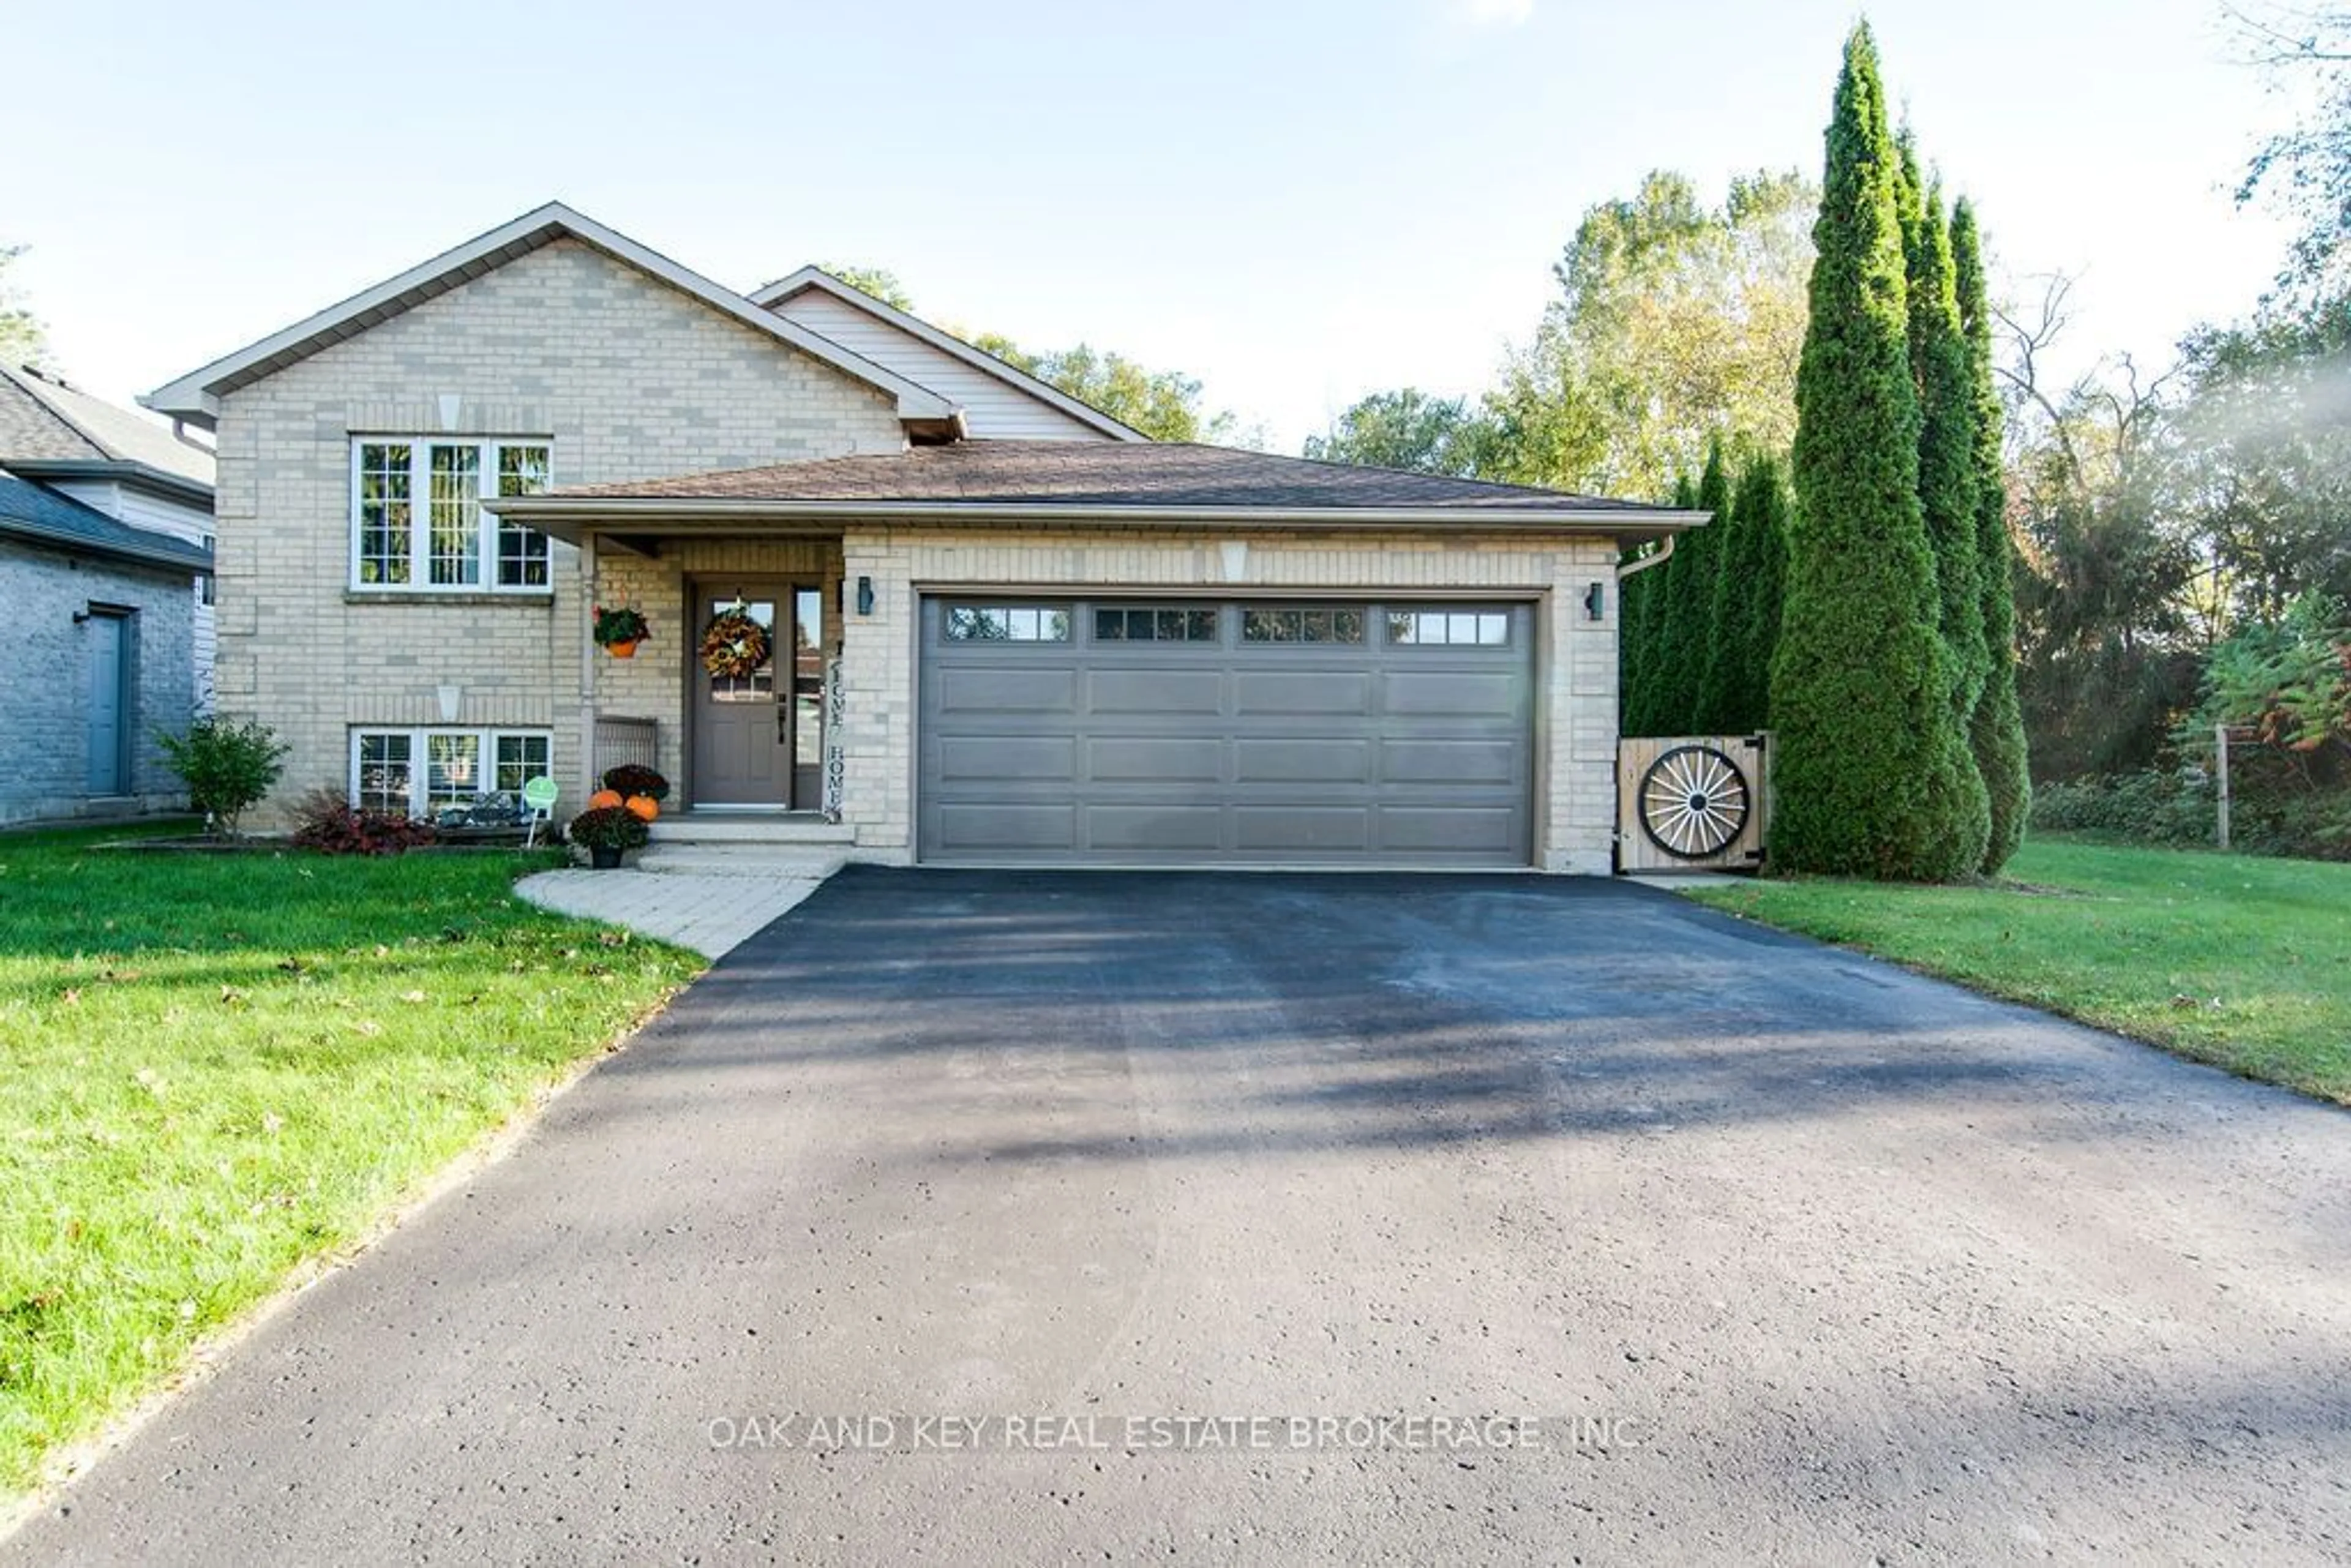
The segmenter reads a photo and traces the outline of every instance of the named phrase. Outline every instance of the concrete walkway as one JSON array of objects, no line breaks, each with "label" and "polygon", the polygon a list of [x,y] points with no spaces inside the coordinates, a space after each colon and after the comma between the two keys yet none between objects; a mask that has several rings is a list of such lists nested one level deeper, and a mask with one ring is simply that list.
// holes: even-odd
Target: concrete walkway
[{"label": "concrete walkway", "polygon": [[527,902],[563,914],[609,923],[718,959],[811,894],[842,862],[839,854],[820,854],[782,862],[765,861],[734,871],[568,869],[537,873],[517,883],[516,890]]}]

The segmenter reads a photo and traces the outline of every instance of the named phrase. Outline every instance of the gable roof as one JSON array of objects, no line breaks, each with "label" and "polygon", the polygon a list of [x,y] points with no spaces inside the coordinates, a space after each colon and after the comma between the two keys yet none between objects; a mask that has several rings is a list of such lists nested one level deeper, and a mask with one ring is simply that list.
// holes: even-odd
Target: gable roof
[{"label": "gable roof", "polygon": [[198,573],[211,572],[214,558],[211,549],[165,534],[130,526],[43,486],[11,475],[0,474],[0,536],[22,538],[71,551],[92,553]]},{"label": "gable roof", "polygon": [[221,397],[559,239],[575,239],[894,398],[902,421],[952,426],[958,412],[948,399],[729,290],[559,203],[549,203],[145,395],[142,405],[209,427],[217,416]]},{"label": "gable roof", "polygon": [[1527,528],[1650,538],[1701,525],[1709,514],[1510,485],[1325,462],[1194,444],[971,440],[889,455],[852,456],[626,483],[589,486],[487,503],[502,514],[574,538],[579,525],[628,528],[644,520],[901,518],[1191,525],[1212,522],[1283,526]]},{"label": "gable roof", "polygon": [[63,474],[77,471],[160,480],[172,490],[199,490],[207,504],[214,483],[214,458],[210,449],[182,438],[142,416],[88,394],[42,371],[0,364],[0,465]]},{"label": "gable roof", "polygon": [[1150,437],[1019,368],[873,296],[817,266],[810,266],[752,292],[747,298],[756,305],[781,312],[795,298],[814,289],[858,309],[985,374],[1049,405],[1115,440],[1143,442]]}]

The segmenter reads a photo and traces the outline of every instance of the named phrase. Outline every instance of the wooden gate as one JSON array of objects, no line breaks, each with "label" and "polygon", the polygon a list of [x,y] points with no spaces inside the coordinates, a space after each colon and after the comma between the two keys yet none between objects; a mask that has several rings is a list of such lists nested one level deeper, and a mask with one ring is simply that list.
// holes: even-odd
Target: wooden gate
[{"label": "wooden gate", "polygon": [[1621,739],[1618,756],[1617,869],[1620,873],[1754,870],[1763,862],[1771,798],[1768,769],[1769,735],[1740,737],[1647,737]]}]

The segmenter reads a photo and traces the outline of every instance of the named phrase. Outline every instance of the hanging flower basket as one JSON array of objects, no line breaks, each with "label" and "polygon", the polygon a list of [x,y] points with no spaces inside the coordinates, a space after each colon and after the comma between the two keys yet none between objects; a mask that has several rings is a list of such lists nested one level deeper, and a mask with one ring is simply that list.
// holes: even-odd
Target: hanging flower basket
[{"label": "hanging flower basket", "polygon": [[632,658],[638,643],[650,636],[649,623],[641,612],[631,606],[599,606],[593,612],[593,638],[615,658]]},{"label": "hanging flower basket", "polygon": [[769,633],[750,614],[741,600],[715,616],[705,628],[701,646],[704,667],[711,675],[734,679],[747,678],[767,663],[770,650]]}]

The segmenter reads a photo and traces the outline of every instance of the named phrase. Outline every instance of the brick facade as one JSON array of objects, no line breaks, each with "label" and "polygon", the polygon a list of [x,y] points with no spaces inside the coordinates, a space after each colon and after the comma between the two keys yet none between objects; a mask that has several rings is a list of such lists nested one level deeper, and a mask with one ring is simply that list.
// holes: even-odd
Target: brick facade
[{"label": "brick facade", "polygon": [[[1461,593],[1526,599],[1539,604],[1536,860],[1547,871],[1605,873],[1614,815],[1617,659],[1613,541],[1445,531],[1442,537],[1107,530],[1081,534],[846,524],[840,537],[592,541],[553,549],[553,591],[538,597],[351,591],[352,437],[542,437],[551,445],[554,483],[565,486],[904,449],[904,432],[889,398],[578,242],[567,239],[535,251],[226,395],[219,420],[217,702],[224,716],[267,721],[294,747],[274,807],[319,785],[343,786],[353,727],[535,728],[551,732],[554,771],[570,801],[586,792],[594,713],[655,720],[660,767],[690,793],[686,704],[698,623],[688,593],[736,575],[820,585],[843,676],[844,818],[861,857],[904,862],[913,857],[918,593],[928,590],[1142,588],[1212,595],[1265,591]],[[609,659],[589,639],[589,607],[598,602],[632,601],[651,617],[654,634],[633,661]],[[841,582],[872,580],[874,612],[837,617]],[[1583,595],[1589,582],[1609,583],[1604,619],[1588,618]],[[1227,577],[1234,542],[1248,545],[1241,570]]]},{"label": "brick facade", "polygon": [[[0,823],[183,808],[185,789],[170,768],[155,732],[183,733],[193,715],[196,693],[190,652],[194,596],[188,572],[44,549],[11,541],[0,544],[0,603],[8,606],[8,677],[0,680],[0,732],[8,736],[8,765],[0,774]],[[131,609],[130,637],[135,671],[131,710],[125,719],[131,737],[129,794],[93,799],[88,787],[89,711],[85,690],[87,623],[75,621],[92,602]]]},{"label": "brick facade", "polygon": [[[260,717],[293,747],[277,795],[252,821],[282,826],[284,803],[319,785],[344,786],[350,727],[364,725],[543,727],[552,730],[556,773],[569,792],[584,771],[579,716],[588,680],[588,591],[578,550],[555,546],[552,592],[543,596],[355,593],[350,590],[353,435],[548,437],[555,483],[566,486],[902,448],[904,433],[888,397],[576,241],[562,240],[529,254],[227,395],[218,420],[216,705],[225,717]],[[655,649],[677,650],[675,625]]]}]

